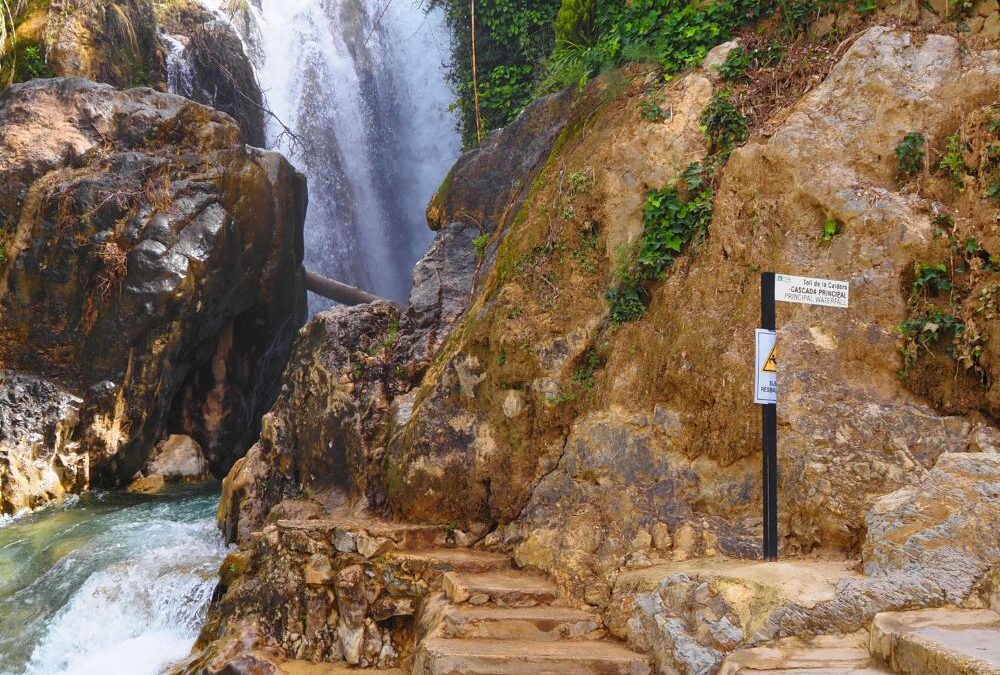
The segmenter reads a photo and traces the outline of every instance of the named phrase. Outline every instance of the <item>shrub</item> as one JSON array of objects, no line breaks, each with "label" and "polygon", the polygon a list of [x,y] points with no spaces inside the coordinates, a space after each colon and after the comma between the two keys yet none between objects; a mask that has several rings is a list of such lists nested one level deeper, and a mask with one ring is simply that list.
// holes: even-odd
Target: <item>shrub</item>
[{"label": "shrub", "polygon": [[646,305],[644,299],[644,292],[638,284],[613,287],[605,295],[610,307],[610,322],[614,325],[619,325],[639,319],[646,312]]},{"label": "shrub", "polygon": [[915,267],[915,280],[913,284],[913,293],[917,295],[924,292],[928,292],[935,296],[942,292],[951,290],[953,286],[949,273],[949,269],[946,263],[940,263],[931,265],[918,263]]},{"label": "shrub", "polygon": [[719,73],[727,81],[750,80],[750,70],[767,67],[781,60],[784,52],[780,44],[775,43],[765,48],[755,48],[749,49],[739,46],[730,51],[724,63],[718,66]]},{"label": "shrub", "polygon": [[734,147],[746,141],[749,136],[749,119],[740,112],[731,102],[731,94],[727,89],[714,93],[702,114],[701,123],[711,144],[713,152],[728,155]]},{"label": "shrub", "polygon": [[963,156],[963,144],[958,133],[955,133],[947,139],[947,150],[939,162],[939,168],[946,172],[955,186],[960,189],[964,188],[964,179],[968,172],[968,166],[965,164]]},{"label": "shrub", "polygon": [[831,216],[824,221],[823,232],[821,238],[821,243],[830,243],[837,234],[839,234],[840,228],[838,220],[835,217]]},{"label": "shrub", "polygon": [[472,243],[475,254],[477,260],[482,260],[491,238],[489,234],[484,232],[473,239]]},{"label": "shrub", "polygon": [[912,131],[907,133],[895,149],[894,153],[897,159],[897,175],[900,181],[917,175],[922,169],[925,156],[924,148],[925,144],[924,136],[918,132]]},{"label": "shrub", "polygon": [[649,191],[644,211],[642,236],[634,247],[620,253],[615,274],[617,284],[605,295],[610,304],[612,323],[617,324],[636,319],[644,313],[646,306],[642,284],[649,281],[661,279],[687,247],[704,236],[710,224],[712,217],[714,191],[709,180],[709,169],[697,162],[687,168],[680,180],[662,189]]}]

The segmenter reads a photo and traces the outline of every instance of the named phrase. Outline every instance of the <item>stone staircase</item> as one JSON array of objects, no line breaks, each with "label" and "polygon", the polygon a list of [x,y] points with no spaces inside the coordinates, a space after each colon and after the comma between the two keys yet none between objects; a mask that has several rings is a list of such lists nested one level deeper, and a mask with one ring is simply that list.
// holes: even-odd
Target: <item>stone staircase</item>
[{"label": "stone staircase", "polygon": [[738,651],[728,656],[719,675],[800,675],[811,674],[838,675],[878,675],[892,673],[903,675],[1000,675],[1000,614],[989,610],[944,609],[878,613],[869,631],[847,636],[819,636],[810,640],[796,638],[779,641],[773,645]]},{"label": "stone staircase", "polygon": [[509,563],[487,571],[449,571],[443,577],[444,594],[428,603],[423,623],[426,627],[425,636],[418,646],[411,675],[450,675],[459,673],[471,675],[651,675],[649,658],[606,638],[601,618],[594,614],[561,605],[556,587],[545,578],[510,569]]}]

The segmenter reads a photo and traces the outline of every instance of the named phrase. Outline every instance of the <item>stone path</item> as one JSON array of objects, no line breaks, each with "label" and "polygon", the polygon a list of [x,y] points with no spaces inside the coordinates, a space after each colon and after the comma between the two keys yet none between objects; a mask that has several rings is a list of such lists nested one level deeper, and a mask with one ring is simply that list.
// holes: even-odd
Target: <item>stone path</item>
[{"label": "stone path", "polygon": [[432,625],[418,648],[411,675],[450,675],[454,673],[473,675],[552,675],[556,673],[580,675],[652,675],[649,659],[606,637],[601,618],[596,614],[561,606],[556,586],[543,577],[508,569],[481,572],[449,572],[443,577],[444,594],[425,611],[433,617],[421,623]]},{"label": "stone path", "polygon": [[719,675],[751,675],[755,674],[786,675],[824,674],[829,675],[871,675],[889,673],[904,675],[1000,675],[1000,614],[989,610],[966,610],[945,608],[899,612],[885,612],[876,616],[870,631],[848,636],[821,636],[811,640],[791,639],[779,641],[773,645],[734,652],[723,665]]}]

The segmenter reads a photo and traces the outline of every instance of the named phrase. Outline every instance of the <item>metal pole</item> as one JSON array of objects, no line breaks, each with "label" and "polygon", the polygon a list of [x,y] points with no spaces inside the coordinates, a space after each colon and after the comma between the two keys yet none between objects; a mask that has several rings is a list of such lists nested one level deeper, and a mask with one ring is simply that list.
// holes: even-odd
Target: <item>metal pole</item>
[{"label": "metal pole", "polygon": [[[777,494],[777,427],[776,404],[765,404],[761,406],[762,412],[762,458],[763,512],[763,556],[766,561],[777,561],[778,551]],[[776,330],[775,296],[775,273],[761,273],[761,329]]]}]

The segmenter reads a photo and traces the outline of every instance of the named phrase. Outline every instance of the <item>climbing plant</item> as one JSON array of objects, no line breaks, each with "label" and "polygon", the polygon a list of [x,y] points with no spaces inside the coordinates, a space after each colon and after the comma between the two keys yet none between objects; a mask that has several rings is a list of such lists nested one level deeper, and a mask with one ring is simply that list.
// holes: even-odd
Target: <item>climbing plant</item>
[{"label": "climbing plant", "polygon": [[[544,60],[551,52],[555,43],[553,24],[563,0],[476,0],[476,55],[479,91],[479,106],[484,126],[487,130],[506,126],[534,97],[536,74]],[[454,107],[459,111],[460,127],[466,147],[477,143],[477,133],[472,58],[472,4],[467,0],[428,0],[429,8],[443,8],[453,36],[453,53],[452,78],[456,88],[457,100]]]}]

